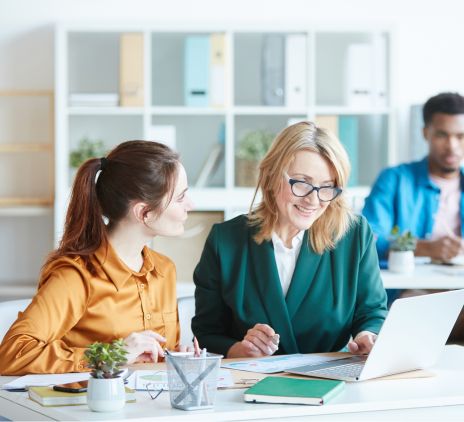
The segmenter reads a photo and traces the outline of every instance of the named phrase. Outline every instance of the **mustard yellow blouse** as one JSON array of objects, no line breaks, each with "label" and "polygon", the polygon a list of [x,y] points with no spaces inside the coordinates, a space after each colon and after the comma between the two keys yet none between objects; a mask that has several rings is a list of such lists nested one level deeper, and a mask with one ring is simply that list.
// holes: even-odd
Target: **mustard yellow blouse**
[{"label": "mustard yellow blouse", "polygon": [[176,276],[175,266],[168,258],[145,247],[143,251],[144,262],[140,272],[131,271],[118,257],[109,244],[100,247],[91,258],[97,269],[97,275],[93,276],[86,270],[80,257],[58,259],[46,267],[39,282],[38,291],[27,309],[19,314],[18,318],[6,334],[0,347],[0,375],[20,375],[28,373],[56,373],[85,371],[84,349],[94,341],[110,342],[118,338],[124,338],[133,332],[152,330],[167,338],[166,348],[173,349],[178,345],[180,332],[178,318],[175,280]]}]

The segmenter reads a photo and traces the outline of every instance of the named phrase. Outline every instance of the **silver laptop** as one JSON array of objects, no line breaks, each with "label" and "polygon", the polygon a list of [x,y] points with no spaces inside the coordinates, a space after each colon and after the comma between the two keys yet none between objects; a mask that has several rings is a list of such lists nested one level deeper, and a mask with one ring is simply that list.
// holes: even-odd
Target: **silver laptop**
[{"label": "silver laptop", "polygon": [[387,317],[379,333],[376,341],[369,355],[357,356],[336,360],[321,364],[304,366],[290,369],[285,372],[315,377],[352,381],[360,381],[403,372],[430,367],[435,364],[440,354],[464,304],[464,289],[400,299],[396,300],[392,305]]}]

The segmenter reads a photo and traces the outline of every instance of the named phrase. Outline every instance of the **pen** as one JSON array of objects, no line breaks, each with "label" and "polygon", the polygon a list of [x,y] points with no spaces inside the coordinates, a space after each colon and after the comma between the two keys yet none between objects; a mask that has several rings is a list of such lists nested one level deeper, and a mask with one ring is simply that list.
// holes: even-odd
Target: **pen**
[{"label": "pen", "polygon": [[271,341],[272,341],[274,345],[278,346],[279,344],[280,339],[280,335],[278,334],[274,334],[276,335],[272,336]]}]

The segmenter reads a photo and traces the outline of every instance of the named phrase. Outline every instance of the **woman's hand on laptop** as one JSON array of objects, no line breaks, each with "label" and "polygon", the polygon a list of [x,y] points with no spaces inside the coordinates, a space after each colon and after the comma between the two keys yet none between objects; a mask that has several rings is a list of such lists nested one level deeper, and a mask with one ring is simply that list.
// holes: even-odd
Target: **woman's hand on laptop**
[{"label": "woman's hand on laptop", "polygon": [[360,331],[353,340],[348,343],[348,348],[352,354],[368,354],[371,350],[377,337],[377,335],[371,332],[367,331]]}]

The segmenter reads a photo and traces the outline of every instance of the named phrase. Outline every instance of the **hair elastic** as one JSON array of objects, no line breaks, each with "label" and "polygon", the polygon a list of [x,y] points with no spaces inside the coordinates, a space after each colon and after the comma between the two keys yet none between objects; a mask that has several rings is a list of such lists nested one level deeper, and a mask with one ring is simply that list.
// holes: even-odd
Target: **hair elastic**
[{"label": "hair elastic", "polygon": [[100,169],[103,171],[107,165],[108,163],[108,159],[106,157],[102,157],[101,159],[100,157]]}]

